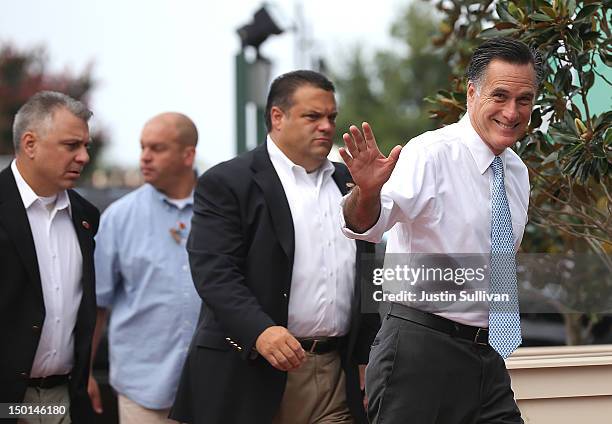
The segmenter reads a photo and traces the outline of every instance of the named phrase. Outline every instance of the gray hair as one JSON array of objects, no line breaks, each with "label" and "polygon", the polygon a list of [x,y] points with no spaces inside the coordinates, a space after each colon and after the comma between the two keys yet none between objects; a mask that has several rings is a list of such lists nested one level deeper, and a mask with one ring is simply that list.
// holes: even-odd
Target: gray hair
[{"label": "gray hair", "polygon": [[41,91],[30,97],[26,103],[20,108],[15,116],[13,126],[13,142],[16,153],[18,153],[21,138],[25,132],[30,131],[44,132],[50,123],[54,113],[60,108],[64,108],[85,122],[88,122],[93,113],[81,102],[63,93],[51,91]]},{"label": "gray hair", "polygon": [[506,37],[498,37],[486,41],[477,48],[474,53],[468,66],[466,74],[468,82],[472,82],[475,85],[478,92],[485,72],[489,64],[496,59],[512,64],[523,65],[531,64],[535,72],[535,84],[537,89],[545,77],[544,63],[541,55],[537,49],[531,48],[521,41]]}]

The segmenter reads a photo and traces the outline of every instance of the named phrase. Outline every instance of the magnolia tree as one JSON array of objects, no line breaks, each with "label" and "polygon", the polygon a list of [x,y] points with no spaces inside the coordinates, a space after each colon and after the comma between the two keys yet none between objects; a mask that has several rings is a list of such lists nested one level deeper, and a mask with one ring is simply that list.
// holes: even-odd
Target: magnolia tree
[{"label": "magnolia tree", "polygon": [[[442,15],[442,22],[433,43],[444,52],[453,69],[449,87],[427,100],[432,104],[431,117],[445,123],[455,122],[465,111],[466,93],[463,75],[473,50],[483,39],[499,36],[513,37],[539,49],[545,60],[548,76],[540,88],[528,129],[515,148],[529,168],[532,189],[529,212],[529,221],[522,247],[529,252],[563,253],[590,252],[597,260],[599,265],[588,268],[579,280],[557,282],[568,298],[584,295],[584,290],[601,297],[610,305],[610,277],[612,273],[612,188],[610,174],[612,167],[612,113],[609,102],[602,110],[594,110],[589,92],[601,89],[609,101],[611,91],[612,39],[610,25],[612,1],[521,1],[501,2],[451,1],[433,1]],[[566,303],[549,299],[564,316],[569,344],[584,343],[590,327],[597,321],[606,307],[597,310],[575,309]],[[553,277],[558,271],[550,270]]]}]

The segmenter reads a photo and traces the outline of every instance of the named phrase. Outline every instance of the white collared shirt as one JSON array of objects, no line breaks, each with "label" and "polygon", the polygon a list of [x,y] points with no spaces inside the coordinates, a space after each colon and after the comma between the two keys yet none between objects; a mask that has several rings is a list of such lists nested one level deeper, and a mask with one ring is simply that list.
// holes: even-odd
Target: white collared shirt
[{"label": "white collared shirt", "polygon": [[[82,295],[81,279],[82,275],[82,255],[71,217],[71,205],[66,191],[58,192],[54,206],[50,199],[38,197],[20,174],[14,160],[11,166],[22,201],[26,210],[36,251],[45,308],[45,317],[38,346],[30,374],[32,378],[70,374],[74,360],[74,329]],[[48,209],[44,203],[50,204]]]},{"label": "white collared shirt", "polygon": [[[490,184],[493,174],[489,167],[495,156],[473,128],[467,113],[459,122],[437,130],[424,133],[412,140],[403,148],[397,164],[389,180],[383,187],[381,193],[381,211],[377,224],[361,235],[347,229],[341,216],[343,231],[347,237],[378,243],[389,229],[386,253],[399,254],[434,253],[451,255],[470,254],[489,254],[491,250],[491,205]],[[518,251],[526,223],[530,189],[527,168],[515,152],[506,148],[500,155],[503,161],[506,191],[511,213],[515,247]],[[469,325],[488,327],[488,309],[481,308],[473,312],[437,311],[439,315]]]},{"label": "white collared shirt", "polygon": [[351,307],[354,290],[356,243],[344,237],[340,229],[340,221],[339,206],[342,196],[332,177],[335,168],[331,162],[327,161],[315,172],[308,174],[304,168],[293,163],[276,145],[268,135],[267,148],[271,161],[280,179],[290,207],[293,222],[295,239],[295,248],[288,313],[288,329],[296,337],[331,336],[341,336],[347,334],[350,327]]}]

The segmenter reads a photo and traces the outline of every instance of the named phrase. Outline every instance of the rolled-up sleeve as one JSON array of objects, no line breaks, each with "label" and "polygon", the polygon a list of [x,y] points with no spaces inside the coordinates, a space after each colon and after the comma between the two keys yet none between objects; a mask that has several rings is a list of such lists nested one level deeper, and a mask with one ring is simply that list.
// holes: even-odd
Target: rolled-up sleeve
[{"label": "rolled-up sleeve", "polygon": [[390,178],[381,189],[381,204],[380,213],[377,221],[373,226],[363,233],[357,233],[347,228],[343,211],[348,195],[343,198],[341,204],[341,218],[342,232],[346,237],[376,243],[380,242],[385,232],[392,228],[398,222],[409,224],[416,220],[419,216],[432,210],[437,187],[434,158],[428,154],[426,150],[420,146],[412,146],[408,143],[403,149],[397,164]]}]

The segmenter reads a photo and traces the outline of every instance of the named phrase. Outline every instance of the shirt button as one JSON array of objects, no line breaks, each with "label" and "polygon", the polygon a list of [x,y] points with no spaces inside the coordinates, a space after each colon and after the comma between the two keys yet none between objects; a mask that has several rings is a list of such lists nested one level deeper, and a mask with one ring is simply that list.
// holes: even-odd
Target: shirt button
[{"label": "shirt button", "polygon": [[56,323],[60,323],[60,318],[56,317]]},{"label": "shirt button", "polygon": [[185,265],[182,267],[183,271],[188,271],[189,269],[190,268],[186,265]]}]

